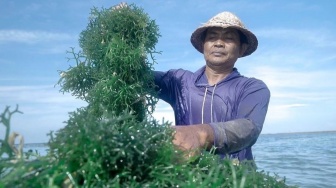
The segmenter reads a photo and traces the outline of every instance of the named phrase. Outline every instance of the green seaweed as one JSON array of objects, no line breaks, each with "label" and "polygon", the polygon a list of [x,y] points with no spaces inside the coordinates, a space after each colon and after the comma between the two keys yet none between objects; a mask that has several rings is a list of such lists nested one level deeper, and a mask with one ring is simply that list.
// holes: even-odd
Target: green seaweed
[{"label": "green seaweed", "polygon": [[[88,105],[69,113],[69,117],[63,128],[54,133],[50,132],[49,149],[47,155],[31,159],[22,159],[12,162],[2,159],[0,165],[0,187],[128,187],[258,187],[288,187],[283,179],[262,172],[258,172],[248,163],[237,164],[229,159],[222,159],[213,154],[215,149],[201,152],[199,156],[189,159],[183,158],[183,153],[177,149],[172,143],[174,132],[170,127],[170,123],[164,121],[160,123],[151,116],[158,99],[152,73],[154,62],[155,46],[159,36],[158,27],[143,10],[134,5],[127,5],[123,4],[116,7],[99,10],[93,7],[87,28],[80,35],[79,43],[82,51],[76,52],[73,47],[69,52],[71,61],[76,63],[65,71],[60,71],[61,77],[58,83],[61,87],[61,92],[68,92],[80,99],[86,101]],[[18,112],[18,108],[10,113],[7,107],[0,117],[2,122],[9,130],[11,114]],[[8,149],[5,140],[1,140],[1,153],[9,153],[9,160],[14,157]]]}]

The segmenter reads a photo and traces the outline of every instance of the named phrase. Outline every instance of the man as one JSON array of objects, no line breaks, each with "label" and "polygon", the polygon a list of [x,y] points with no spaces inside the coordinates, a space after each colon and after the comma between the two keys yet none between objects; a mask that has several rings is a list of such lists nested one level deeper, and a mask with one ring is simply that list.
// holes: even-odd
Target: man
[{"label": "man", "polygon": [[175,114],[176,131],[174,139],[174,144],[178,146],[183,150],[193,152],[202,149],[216,148],[216,153],[240,160],[253,160],[251,148],[256,141],[262,129],[268,107],[270,96],[270,92],[266,85],[260,80],[253,78],[249,78],[242,76],[234,66],[238,58],[247,56],[254,52],[257,48],[258,42],[256,36],[245,27],[238,17],[229,12],[223,12],[210,19],[207,23],[196,29],[191,36],[191,42],[196,49],[204,55],[205,62],[205,66],[193,73],[189,71],[180,69],[176,70],[170,70],[166,72],[155,71],[155,82],[159,89],[159,97],[171,105]]}]

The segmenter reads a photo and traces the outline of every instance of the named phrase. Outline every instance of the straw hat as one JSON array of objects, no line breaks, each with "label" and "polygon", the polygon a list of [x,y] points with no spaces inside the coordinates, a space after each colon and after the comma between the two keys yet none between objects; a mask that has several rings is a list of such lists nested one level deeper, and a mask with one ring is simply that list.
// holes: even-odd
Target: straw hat
[{"label": "straw hat", "polygon": [[207,22],[198,28],[192,33],[191,38],[191,42],[196,49],[200,52],[203,53],[203,34],[207,29],[211,27],[232,28],[236,29],[242,32],[246,37],[248,46],[245,52],[242,56],[242,57],[247,56],[251,54],[256,50],[258,45],[258,41],[256,37],[252,32],[245,28],[244,24],[241,21],[237,16],[229,12],[223,12],[218,14],[212,18]]}]

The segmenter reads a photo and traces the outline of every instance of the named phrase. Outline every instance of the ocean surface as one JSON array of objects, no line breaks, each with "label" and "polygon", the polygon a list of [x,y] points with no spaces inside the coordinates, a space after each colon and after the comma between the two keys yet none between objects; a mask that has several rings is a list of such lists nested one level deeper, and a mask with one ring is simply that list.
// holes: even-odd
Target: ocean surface
[{"label": "ocean surface", "polygon": [[296,185],[305,188],[336,188],[336,132],[315,132],[313,133],[299,133],[277,134],[264,134],[260,136],[257,142],[253,147],[253,151],[258,170],[263,170],[267,172],[271,175],[277,174],[281,177],[286,177],[286,184],[291,185]]},{"label": "ocean surface", "polygon": [[[336,188],[336,132],[317,132],[313,133],[264,134],[260,136],[257,142],[253,147],[253,151],[256,163],[258,167],[258,171],[264,171],[273,176],[276,174],[280,177],[285,177],[286,183],[288,185],[295,185],[304,188]],[[45,156],[47,147],[45,144],[26,144],[23,151],[28,151],[30,148],[33,152],[37,152]]]}]

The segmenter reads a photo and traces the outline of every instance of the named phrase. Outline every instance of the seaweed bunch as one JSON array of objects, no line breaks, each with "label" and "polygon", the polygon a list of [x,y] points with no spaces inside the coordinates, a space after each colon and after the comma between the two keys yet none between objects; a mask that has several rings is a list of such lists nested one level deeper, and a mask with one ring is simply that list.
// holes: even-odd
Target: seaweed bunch
[{"label": "seaweed bunch", "polygon": [[172,142],[174,132],[170,127],[170,123],[164,121],[160,123],[151,116],[157,101],[152,72],[154,62],[155,46],[159,36],[158,27],[143,10],[134,5],[121,4],[108,9],[101,9],[93,8],[91,14],[87,28],[81,32],[79,42],[82,51],[76,52],[73,47],[69,52],[71,56],[68,61],[74,61],[75,65],[64,71],[60,71],[61,77],[58,83],[61,87],[61,92],[67,92],[87,102],[86,106],[69,113],[69,118],[65,123],[65,127],[50,135],[48,155],[29,161],[20,160],[15,163],[0,163],[0,187],[231,187],[288,187],[284,182],[263,172],[255,172],[248,163],[237,165],[229,159],[224,160],[213,154],[214,150],[209,152],[203,151],[199,156],[183,161],[184,154],[175,148]]},{"label": "seaweed bunch", "polygon": [[73,56],[68,60],[75,60],[76,66],[70,68],[66,71],[59,71],[62,76],[58,83],[61,87],[61,92],[69,92],[73,95],[88,102],[88,110],[98,116],[102,115],[105,111],[112,112],[118,115],[124,111],[128,111],[134,113],[139,121],[143,120],[147,115],[152,113],[157,101],[155,87],[153,81],[152,69],[155,63],[154,54],[159,52],[155,52],[155,45],[158,41],[159,34],[158,27],[143,10],[133,5],[122,4],[111,8],[98,10],[96,7],[92,9],[87,28],[80,33],[79,43],[82,51],[76,53],[73,48],[69,53]]}]

